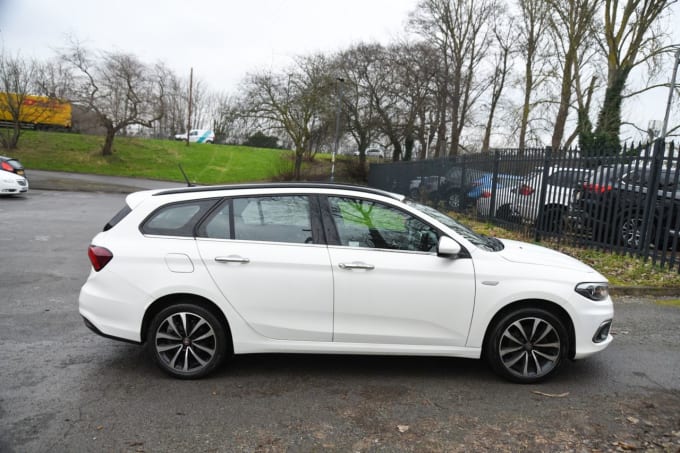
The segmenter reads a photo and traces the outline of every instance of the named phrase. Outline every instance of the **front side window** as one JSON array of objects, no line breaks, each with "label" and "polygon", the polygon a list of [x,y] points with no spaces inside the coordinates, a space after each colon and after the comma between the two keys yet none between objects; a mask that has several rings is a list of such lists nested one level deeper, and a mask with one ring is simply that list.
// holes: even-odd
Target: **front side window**
[{"label": "front side window", "polygon": [[192,237],[195,225],[217,201],[213,199],[206,200],[195,200],[188,202],[175,203],[163,206],[155,211],[141,226],[141,230],[143,234],[188,237]]},{"label": "front side window", "polygon": [[438,233],[435,229],[418,219],[405,212],[378,202],[360,199],[337,197],[329,197],[331,214],[336,227],[340,243],[345,246],[430,252],[437,250]]}]

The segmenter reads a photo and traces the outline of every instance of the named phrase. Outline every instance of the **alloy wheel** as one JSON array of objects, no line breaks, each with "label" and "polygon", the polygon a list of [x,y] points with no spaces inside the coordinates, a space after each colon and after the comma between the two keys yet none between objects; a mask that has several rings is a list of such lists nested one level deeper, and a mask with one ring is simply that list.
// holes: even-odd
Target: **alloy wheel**
[{"label": "alloy wheel", "polygon": [[516,376],[524,378],[545,376],[553,370],[559,361],[560,357],[561,345],[560,337],[556,329],[544,319],[536,317],[525,317],[517,320],[508,325],[500,337],[498,348],[499,359],[508,372]]},{"label": "alloy wheel", "polygon": [[217,340],[215,332],[209,322],[197,314],[189,312],[176,312],[165,318],[160,324],[155,334],[154,342],[157,355],[167,368],[184,373],[195,373],[208,366],[215,356],[217,349]]}]

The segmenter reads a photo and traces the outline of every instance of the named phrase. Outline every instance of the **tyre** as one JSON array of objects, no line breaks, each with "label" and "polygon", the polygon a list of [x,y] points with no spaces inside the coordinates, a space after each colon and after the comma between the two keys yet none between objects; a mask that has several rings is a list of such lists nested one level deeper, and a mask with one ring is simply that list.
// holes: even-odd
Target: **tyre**
[{"label": "tyre", "polygon": [[562,233],[564,230],[564,218],[565,220],[564,210],[560,208],[548,208],[543,212],[542,216],[539,221],[539,227],[540,231],[552,233]]},{"label": "tyre", "polygon": [[461,202],[460,195],[459,193],[454,191],[448,195],[447,202],[448,207],[454,209],[459,209],[461,206]]},{"label": "tyre", "polygon": [[522,308],[509,313],[493,325],[484,348],[484,355],[492,370],[499,375],[513,382],[528,384],[539,382],[554,374],[567,357],[569,349],[569,339],[566,328],[561,320],[550,312],[539,308]]},{"label": "tyre", "polygon": [[621,245],[628,248],[639,248],[642,240],[642,229],[643,221],[642,216],[635,214],[630,214],[620,217],[616,223],[615,237],[617,245]]},{"label": "tyre", "polygon": [[495,217],[501,220],[512,223],[521,223],[521,216],[513,206],[509,205],[503,205],[497,209]]},{"label": "tyre", "polygon": [[167,373],[174,377],[182,379],[194,379],[202,377],[210,373],[223,361],[227,351],[227,341],[225,327],[213,313],[203,307],[189,303],[183,303],[170,306],[159,312],[153,319],[149,327],[147,338],[147,347],[155,362]]}]

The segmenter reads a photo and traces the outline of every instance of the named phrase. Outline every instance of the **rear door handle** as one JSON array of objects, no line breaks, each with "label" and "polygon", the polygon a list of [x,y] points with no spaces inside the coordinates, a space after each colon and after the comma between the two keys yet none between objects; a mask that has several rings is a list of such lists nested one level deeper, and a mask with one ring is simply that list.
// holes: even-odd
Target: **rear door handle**
[{"label": "rear door handle", "polygon": [[372,270],[376,267],[373,265],[361,262],[352,262],[350,263],[340,263],[339,266],[342,269],[350,269]]},{"label": "rear door handle", "polygon": [[215,261],[221,263],[237,263],[246,264],[250,262],[250,259],[235,255],[229,255],[231,256],[223,257],[219,257],[219,256],[215,258]]}]

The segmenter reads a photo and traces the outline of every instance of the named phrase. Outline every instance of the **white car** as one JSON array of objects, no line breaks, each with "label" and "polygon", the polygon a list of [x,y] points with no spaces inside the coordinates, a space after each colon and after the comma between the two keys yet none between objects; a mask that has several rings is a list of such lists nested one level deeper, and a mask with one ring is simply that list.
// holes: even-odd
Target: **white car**
[{"label": "white car", "polygon": [[0,170],[0,196],[13,195],[25,193],[29,190],[29,184],[27,179],[23,176],[7,171]]},{"label": "white car", "polygon": [[89,328],[104,336],[146,345],[152,357],[164,371],[177,378],[197,378],[212,372],[229,354],[280,353],[415,355],[485,358],[495,372],[511,380],[524,383],[536,382],[553,374],[568,359],[582,359],[606,348],[613,339],[609,332],[614,313],[606,279],[590,267],[563,254],[531,244],[480,236],[435,209],[405,200],[403,196],[364,187],[330,184],[284,183],[201,187],[136,192],[126,197],[126,204],[91,242],[88,254],[93,268],[79,295],[79,310]]},{"label": "white car", "polygon": [[[376,148],[370,148],[365,151],[365,157],[371,159],[371,158],[376,159],[383,159],[385,158],[385,154],[383,150]],[[360,152],[355,150],[354,155],[355,156],[359,156]]]},{"label": "white car", "polygon": [[[534,223],[538,221],[541,203],[541,190],[543,178],[543,169],[530,173],[526,179],[518,184],[501,188],[496,191],[495,208],[491,213],[491,196],[481,197],[477,200],[477,213],[482,216],[496,217],[511,221],[523,221],[529,223]],[[553,232],[559,232],[566,220],[570,205],[573,201],[575,192],[589,176],[591,171],[587,169],[577,168],[551,167],[547,169],[548,177],[545,186],[545,196],[542,213],[542,217],[538,223],[542,230]]]},{"label": "white car", "polygon": [[[214,143],[215,135],[213,131],[209,130],[194,129],[194,130],[189,131],[188,137],[190,143],[203,143],[210,144]],[[187,140],[187,132],[183,133],[174,135],[175,140],[179,141],[183,141]]]}]

